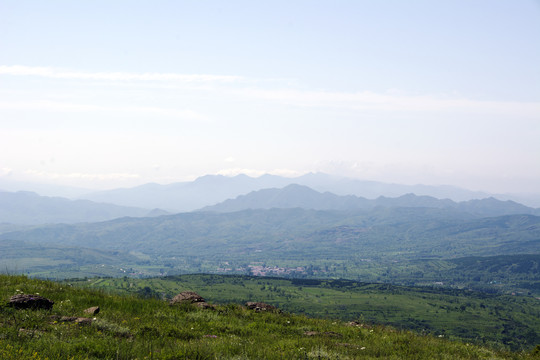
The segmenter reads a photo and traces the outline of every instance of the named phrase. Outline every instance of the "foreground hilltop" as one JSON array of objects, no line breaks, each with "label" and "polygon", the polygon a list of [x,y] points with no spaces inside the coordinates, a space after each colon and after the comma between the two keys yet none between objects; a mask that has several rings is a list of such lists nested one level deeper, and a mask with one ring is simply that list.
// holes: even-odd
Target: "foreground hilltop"
[{"label": "foreground hilltop", "polygon": [[[171,306],[163,300],[136,298],[77,288],[46,281],[34,280],[21,276],[0,275],[0,296],[2,301],[0,321],[0,358],[5,359],[175,359],[354,359],[358,358],[413,359],[534,359],[534,353],[517,353],[503,352],[437,337],[420,335],[385,327],[367,325],[360,322],[347,322],[313,319],[272,310],[256,311],[235,304],[201,307],[185,304]],[[20,293],[40,295],[55,302],[50,310],[17,309],[6,305],[11,296]],[[100,307],[100,312],[90,315],[84,312],[95,305]]]}]

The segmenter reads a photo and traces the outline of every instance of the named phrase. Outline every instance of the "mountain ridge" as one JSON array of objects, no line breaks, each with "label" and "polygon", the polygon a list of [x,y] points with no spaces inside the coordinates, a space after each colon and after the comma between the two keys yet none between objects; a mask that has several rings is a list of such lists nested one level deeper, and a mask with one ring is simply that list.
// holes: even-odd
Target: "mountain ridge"
[{"label": "mountain ridge", "polygon": [[233,199],[229,199],[215,205],[204,207],[199,211],[233,212],[248,209],[295,208],[295,207],[318,210],[369,210],[379,206],[388,207],[418,207],[441,208],[451,208],[481,217],[490,216],[498,216],[514,214],[523,214],[540,215],[540,209],[530,208],[518,203],[509,200],[503,201],[491,197],[483,199],[458,202],[448,199],[438,199],[427,195],[420,196],[410,193],[394,198],[381,196],[372,200],[352,195],[341,196],[328,192],[321,193],[306,186],[297,184],[291,184],[280,189],[276,188],[258,190],[245,195],[241,195]]}]

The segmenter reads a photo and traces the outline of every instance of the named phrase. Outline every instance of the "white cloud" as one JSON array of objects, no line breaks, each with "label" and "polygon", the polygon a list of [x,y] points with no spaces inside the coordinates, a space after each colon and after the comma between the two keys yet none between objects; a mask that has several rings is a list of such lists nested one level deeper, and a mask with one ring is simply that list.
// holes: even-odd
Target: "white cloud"
[{"label": "white cloud", "polygon": [[195,120],[205,120],[206,118],[203,114],[189,109],[180,109],[144,106],[104,106],[46,100],[38,101],[26,101],[4,102],[0,102],[0,109],[5,110],[34,110],[60,112],[105,112],[109,113],[113,112],[132,113],[158,116],[173,117]]},{"label": "white cloud", "polygon": [[376,93],[368,91],[354,92],[306,91],[294,89],[274,89],[246,88],[233,91],[244,96],[296,106],[321,108],[325,107],[340,108],[345,108],[353,110],[372,110],[390,112],[398,111],[409,112],[434,112],[459,111],[471,113],[507,114],[515,116],[538,117],[540,113],[540,102],[483,101],[444,95],[439,96],[431,95],[405,95],[394,90],[384,93]]},{"label": "white cloud", "polygon": [[[0,65],[0,75],[23,76],[36,76],[57,79],[108,81],[113,83],[142,82],[149,86],[158,82],[160,87],[168,87],[180,84],[191,84],[199,91],[216,92],[218,97],[228,94],[241,99],[255,99],[273,103],[313,108],[338,108],[356,111],[409,112],[462,112],[474,114],[485,114],[510,115],[517,117],[537,118],[540,113],[540,102],[486,101],[470,99],[457,95],[435,95],[431,94],[417,95],[408,95],[397,89],[390,89],[385,92],[360,91],[352,92],[305,90],[283,79],[254,79],[237,76],[202,74],[188,74],[168,73],[92,72],[72,71],[49,67],[37,67],[17,65]],[[79,109],[83,111],[97,109],[91,106],[76,104],[67,104],[60,106],[54,103],[44,102],[32,106],[50,109],[61,108],[68,111]],[[139,107],[136,111],[154,112],[156,115],[169,114],[178,110]],[[0,104],[3,109],[18,104]],[[194,116],[180,110],[179,116]],[[258,86],[245,86],[256,82]],[[118,112],[126,109],[117,108]],[[238,84],[245,85],[239,89]],[[217,83],[223,86],[214,87]]]},{"label": "white cloud", "polygon": [[121,81],[170,81],[194,83],[223,82],[228,83],[241,81],[245,78],[238,76],[199,74],[158,73],[140,73],[118,72],[91,72],[71,71],[48,67],[35,67],[19,65],[14,65],[10,66],[4,65],[0,65],[0,75],[25,76],[35,76],[59,79],[92,80]]}]

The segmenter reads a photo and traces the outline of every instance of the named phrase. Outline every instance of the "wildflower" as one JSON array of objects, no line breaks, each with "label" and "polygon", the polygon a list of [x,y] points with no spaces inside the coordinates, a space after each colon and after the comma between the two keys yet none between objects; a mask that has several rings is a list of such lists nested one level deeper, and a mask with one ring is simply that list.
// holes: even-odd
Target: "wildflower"
[{"label": "wildflower", "polygon": [[365,350],[367,348],[365,347],[361,347],[360,350]]},{"label": "wildflower", "polygon": [[219,336],[215,335],[203,335],[203,337],[208,338],[216,338]]}]

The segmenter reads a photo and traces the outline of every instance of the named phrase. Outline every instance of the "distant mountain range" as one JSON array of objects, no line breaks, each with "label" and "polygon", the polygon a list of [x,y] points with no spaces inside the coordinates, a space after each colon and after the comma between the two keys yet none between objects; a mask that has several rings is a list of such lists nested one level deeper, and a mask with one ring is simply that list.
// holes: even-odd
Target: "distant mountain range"
[{"label": "distant mountain range", "polygon": [[[150,217],[170,214],[156,205],[178,212],[179,208],[201,211],[232,212],[248,209],[295,208],[322,210],[368,210],[378,207],[421,207],[445,209],[453,209],[480,217],[519,214],[540,215],[540,209],[531,208],[512,201],[501,201],[492,197],[458,202],[426,195],[405,194],[398,197],[389,197],[381,196],[371,199],[355,195],[340,195],[328,191],[320,192],[304,185],[294,184],[287,184],[292,179],[270,175],[254,178],[243,175],[234,177],[214,176],[202,177],[193,182],[165,185],[149,184],[129,189],[119,189],[87,195],[93,200],[70,200],[65,198],[40,196],[31,192],[0,192],[0,224],[34,225],[38,224],[90,222],[104,221],[126,216],[133,217]],[[297,179],[323,187],[324,182],[329,186],[332,182],[329,176],[322,174],[311,174]],[[340,189],[341,193],[353,190],[353,181],[343,179],[335,181],[334,185],[348,183],[348,190]],[[271,187],[272,183],[282,185],[278,187]],[[262,189],[247,191],[259,187],[266,187]],[[357,182],[359,190],[363,182]]]},{"label": "distant mountain range", "polygon": [[128,207],[103,203],[98,203],[87,200],[70,200],[65,198],[40,196],[32,192],[4,192],[0,191],[0,223],[22,224],[29,225],[53,223],[64,223],[95,222],[109,220],[121,217],[141,217],[162,215],[167,213],[159,209],[151,210],[133,207]]},{"label": "distant mountain range", "polygon": [[271,188],[282,188],[288,185],[295,184],[304,185],[321,192],[329,192],[340,196],[351,195],[373,199],[383,196],[390,197],[397,197],[409,193],[430,196],[440,199],[451,199],[455,201],[462,201],[490,197],[487,193],[471,191],[450,186],[402,185],[337,177],[320,173],[311,173],[295,178],[290,178],[271,175],[265,175],[255,178],[244,175],[229,177],[218,175],[207,175],[190,182],[180,182],[166,185],[152,184],[147,184],[132,188],[126,188],[89,193],[81,197],[88,200],[113,203],[119,205],[146,208],[160,208],[172,212],[179,212],[192,211],[259,190]]},{"label": "distant mountain range", "polygon": [[320,210],[368,210],[378,207],[411,207],[444,208],[453,209],[481,217],[523,214],[540,215],[540,209],[530,208],[512,201],[501,201],[492,197],[484,199],[457,202],[447,199],[442,200],[429,196],[419,196],[412,194],[408,194],[393,198],[382,197],[372,200],[352,195],[340,196],[327,192],[321,193],[302,185],[292,184],[280,189],[275,188],[255,191],[245,195],[241,195],[234,199],[230,199],[215,205],[202,208],[201,211],[232,212],[250,209],[297,208]]}]

